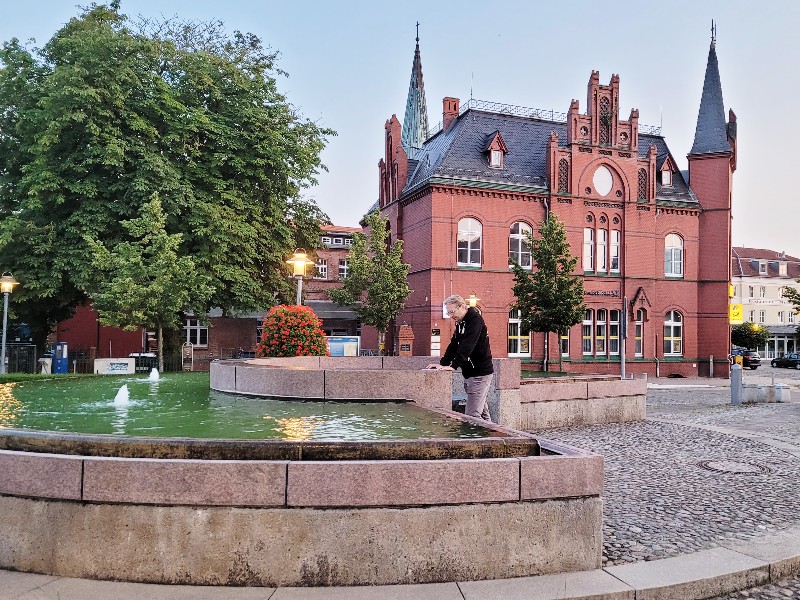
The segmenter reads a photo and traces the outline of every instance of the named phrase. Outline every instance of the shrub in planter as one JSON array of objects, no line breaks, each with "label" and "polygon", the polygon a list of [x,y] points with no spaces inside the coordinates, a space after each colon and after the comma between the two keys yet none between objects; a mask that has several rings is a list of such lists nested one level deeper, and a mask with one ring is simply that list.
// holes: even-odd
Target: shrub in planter
[{"label": "shrub in planter", "polygon": [[271,308],[263,323],[263,330],[261,338],[256,347],[256,355],[260,357],[324,356],[328,354],[324,332],[321,329],[321,322],[312,309],[306,306],[288,305],[278,305]]}]

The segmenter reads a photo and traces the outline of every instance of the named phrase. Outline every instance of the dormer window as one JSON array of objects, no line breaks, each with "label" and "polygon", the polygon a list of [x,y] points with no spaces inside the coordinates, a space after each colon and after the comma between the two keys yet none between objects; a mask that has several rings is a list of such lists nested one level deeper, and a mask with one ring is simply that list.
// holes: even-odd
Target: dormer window
[{"label": "dormer window", "polygon": [[767,262],[765,261],[759,261],[759,274],[767,274]]},{"label": "dormer window", "polygon": [[500,150],[490,150],[490,159],[489,166],[493,168],[503,168],[503,152]]},{"label": "dormer window", "polygon": [[322,243],[327,245],[331,244],[331,238],[327,236],[323,236],[322,239]]},{"label": "dormer window", "polygon": [[662,170],[662,185],[665,186],[671,186],[672,184],[672,172],[668,170],[664,170],[663,172]]},{"label": "dormer window", "polygon": [[342,238],[338,237],[336,237],[332,239],[332,244],[335,245],[343,245],[343,241]]},{"label": "dormer window", "polygon": [[783,261],[779,262],[779,275],[782,276],[787,276],[787,262]]}]

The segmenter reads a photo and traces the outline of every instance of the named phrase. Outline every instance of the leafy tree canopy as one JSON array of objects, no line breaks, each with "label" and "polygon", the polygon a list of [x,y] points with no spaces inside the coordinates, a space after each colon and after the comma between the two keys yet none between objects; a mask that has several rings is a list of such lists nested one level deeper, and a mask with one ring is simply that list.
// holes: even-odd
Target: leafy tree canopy
[{"label": "leafy tree canopy", "polygon": [[388,220],[383,218],[377,210],[365,216],[370,238],[356,232],[348,257],[348,273],[341,288],[330,291],[330,298],[339,305],[351,305],[363,323],[376,328],[379,334],[379,343],[383,343],[383,338],[391,320],[398,316],[411,292],[407,283],[409,265],[402,262],[402,240],[397,240],[389,247],[389,237]]},{"label": "leafy tree canopy", "polygon": [[[788,286],[783,288],[783,297],[787,299],[794,305],[794,309],[797,314],[800,314],[800,291],[794,288]],[[799,324],[797,330],[800,334],[800,326]],[[796,281],[800,284],[800,279]]]},{"label": "leafy tree canopy", "polygon": [[284,261],[295,247],[316,247],[320,223],[329,221],[314,203],[301,197],[301,190],[315,183],[315,176],[323,167],[319,155],[332,131],[302,118],[277,89],[276,53],[265,51],[258,37],[238,32],[227,36],[221,23],[161,22],[143,21],[133,26],[115,3],[91,6],[64,26],[41,48],[27,48],[13,38],[0,49],[0,263],[22,282],[15,300],[18,318],[44,321],[44,331],[86,299],[95,272],[88,239],[110,248],[135,238],[121,223],[136,218],[155,192],[160,198],[167,234],[181,234],[177,255],[191,257],[197,269],[208,276],[211,292],[203,308],[220,307],[227,312],[260,309],[293,296]]},{"label": "leafy tree canopy", "polygon": [[766,328],[750,322],[746,322],[739,325],[736,325],[731,328],[731,341],[733,345],[750,349],[755,349],[765,346],[771,337],[771,333]]}]

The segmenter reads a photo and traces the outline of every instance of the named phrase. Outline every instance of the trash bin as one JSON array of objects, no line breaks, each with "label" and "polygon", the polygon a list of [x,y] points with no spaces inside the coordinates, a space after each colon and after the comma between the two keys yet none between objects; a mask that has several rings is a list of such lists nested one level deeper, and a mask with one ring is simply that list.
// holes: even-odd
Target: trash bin
[{"label": "trash bin", "polygon": [[67,342],[56,342],[53,348],[52,367],[52,374],[66,374],[69,372],[68,353]]}]

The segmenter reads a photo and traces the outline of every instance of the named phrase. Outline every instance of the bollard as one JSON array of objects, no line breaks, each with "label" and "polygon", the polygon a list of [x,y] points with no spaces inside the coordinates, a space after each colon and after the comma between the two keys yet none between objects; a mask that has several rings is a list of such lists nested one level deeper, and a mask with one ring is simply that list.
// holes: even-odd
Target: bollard
[{"label": "bollard", "polygon": [[738,364],[734,364],[731,368],[731,380],[730,384],[731,394],[731,404],[742,404],[742,372],[743,374],[742,366]]}]

